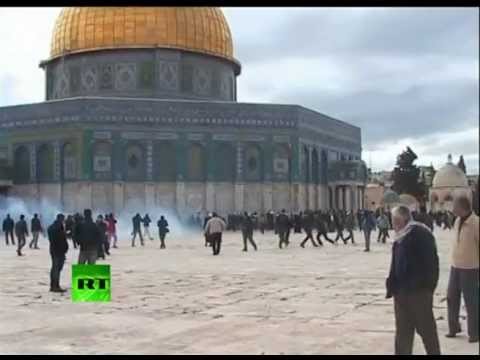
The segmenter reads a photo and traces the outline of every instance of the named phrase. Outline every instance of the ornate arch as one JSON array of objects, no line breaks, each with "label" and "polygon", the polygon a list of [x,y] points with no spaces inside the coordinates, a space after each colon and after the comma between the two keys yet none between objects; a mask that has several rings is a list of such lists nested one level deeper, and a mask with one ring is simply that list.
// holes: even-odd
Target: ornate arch
[{"label": "ornate arch", "polygon": [[54,161],[54,150],[52,144],[43,144],[38,147],[37,154],[37,180],[40,182],[52,182],[54,179],[55,166]]},{"label": "ornate arch", "polygon": [[14,183],[26,183],[30,181],[30,152],[28,146],[22,145],[15,149],[13,166],[14,172]]}]

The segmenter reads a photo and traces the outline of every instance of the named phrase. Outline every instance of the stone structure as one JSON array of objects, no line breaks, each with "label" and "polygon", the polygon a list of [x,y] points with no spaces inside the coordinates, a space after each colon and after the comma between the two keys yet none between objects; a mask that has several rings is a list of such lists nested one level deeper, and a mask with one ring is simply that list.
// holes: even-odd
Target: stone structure
[{"label": "stone structure", "polygon": [[366,168],[361,158],[361,134],[359,128],[297,105],[237,103],[236,77],[241,73],[241,65],[233,56],[233,44],[229,28],[221,10],[214,8],[191,8],[131,7],[119,8],[86,7],[63,9],[56,23],[52,39],[51,57],[40,64],[46,74],[46,102],[0,108],[0,153],[5,156],[4,171],[0,162],[0,177],[11,182],[8,194],[36,201],[46,199],[68,211],[77,211],[87,207],[95,210],[121,212],[126,208],[129,212],[154,207],[174,208],[183,216],[198,211],[215,210],[223,214],[234,211],[300,210],[333,208],[356,209],[363,205]]},{"label": "stone structure", "polygon": [[472,196],[472,191],[468,183],[467,177],[459,167],[452,163],[452,157],[449,153],[447,163],[437,171],[433,179],[432,185],[429,196],[430,202],[430,207],[433,211],[444,210],[452,210],[453,199],[456,194],[466,194],[471,200]]}]

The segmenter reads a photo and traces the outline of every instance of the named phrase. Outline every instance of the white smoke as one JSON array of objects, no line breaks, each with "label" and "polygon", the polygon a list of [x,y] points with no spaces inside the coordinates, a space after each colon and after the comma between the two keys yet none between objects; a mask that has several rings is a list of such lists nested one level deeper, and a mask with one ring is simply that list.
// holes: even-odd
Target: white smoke
[{"label": "white smoke", "polygon": [[[143,218],[147,212],[151,220],[149,231],[152,236],[158,241],[158,231],[157,222],[162,214],[168,222],[170,232],[167,237],[181,238],[187,236],[195,234],[198,236],[201,230],[198,228],[192,228],[188,226],[178,218],[175,210],[166,208],[151,206],[147,208],[139,202],[137,207],[131,204],[118,214],[114,213],[117,222],[116,226],[118,239],[120,243],[130,241],[133,228],[132,219],[138,212]],[[15,222],[19,220],[20,215],[24,214],[29,228],[30,228],[30,221],[37,212],[42,224],[45,230],[55,219],[57,214],[61,213],[66,216],[74,214],[68,212],[44,198],[39,201],[21,199],[17,197],[7,196],[0,196],[0,222],[9,214]],[[113,212],[112,209],[92,209],[92,216],[94,221],[100,215],[104,216]],[[83,215],[84,209],[76,209],[77,212]]]}]

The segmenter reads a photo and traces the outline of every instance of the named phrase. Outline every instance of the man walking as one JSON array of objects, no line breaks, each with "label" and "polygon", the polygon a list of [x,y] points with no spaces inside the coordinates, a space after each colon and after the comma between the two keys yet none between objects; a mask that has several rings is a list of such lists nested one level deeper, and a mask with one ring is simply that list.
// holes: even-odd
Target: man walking
[{"label": "man walking", "polygon": [[117,248],[117,238],[116,225],[117,221],[114,216],[113,213],[110,213],[107,220],[107,225],[108,241],[110,245],[111,243],[112,238],[113,240],[113,248]]},{"label": "man walking", "polygon": [[389,237],[388,231],[389,227],[389,221],[387,216],[382,209],[378,218],[377,219],[376,223],[377,221],[378,233],[377,242],[380,242],[384,244],[386,243],[386,238]]},{"label": "man walking", "polygon": [[29,248],[39,249],[38,246],[38,242],[39,234],[44,231],[43,230],[40,220],[37,213],[35,213],[34,216],[31,221],[31,225],[32,239],[30,243],[29,244]]},{"label": "man walking", "polygon": [[58,214],[55,221],[47,228],[48,237],[50,245],[50,253],[52,261],[52,265],[50,273],[50,291],[63,293],[67,290],[61,288],[59,284],[60,278],[60,274],[63,268],[66,257],[66,254],[68,250],[68,244],[66,238],[66,234],[63,223],[64,219],[64,214]]},{"label": "man walking", "polygon": [[365,252],[369,252],[370,250],[370,238],[372,230],[375,228],[375,219],[373,214],[374,213],[370,211],[366,209],[365,208],[362,218],[362,229],[364,233],[365,239]]},{"label": "man walking", "polygon": [[75,239],[78,243],[80,247],[79,257],[78,260],[78,264],[95,264],[97,259],[98,253],[98,249],[101,243],[102,239],[100,231],[97,225],[93,222],[91,210],[86,208],[84,211],[84,217],[83,221],[76,226],[76,230]]},{"label": "man walking", "polygon": [[9,236],[13,245],[15,245],[14,235],[13,234],[14,226],[14,222],[12,218],[10,216],[8,213],[2,224],[2,230],[5,234],[6,245],[8,246],[9,244]]},{"label": "man walking", "polygon": [[24,215],[22,215],[24,214],[20,215],[20,219],[15,225],[15,234],[17,238],[17,243],[18,245],[17,250],[17,254],[18,256],[22,256],[21,249],[25,246],[26,242],[26,238],[28,235],[28,230]]},{"label": "man walking", "polygon": [[470,343],[479,342],[479,321],[478,317],[479,303],[479,217],[473,213],[470,200],[467,196],[462,195],[454,198],[453,209],[454,213],[457,217],[454,226],[455,233],[452,248],[450,276],[448,285],[447,296],[448,315],[449,333],[445,336],[450,337],[455,337],[457,333],[461,333],[461,327],[459,321],[459,314],[461,299],[461,294],[463,294],[467,315],[467,330]]},{"label": "man walking", "polygon": [[137,213],[132,219],[133,230],[132,235],[132,247],[135,247],[135,239],[137,234],[139,235],[140,239],[141,245],[144,246],[144,242],[141,230],[141,227],[142,219],[139,213]]},{"label": "man walking", "polygon": [[279,248],[282,249],[282,245],[288,246],[288,237],[287,237],[290,230],[292,224],[289,217],[286,213],[285,209],[282,209],[281,213],[278,215],[275,223],[275,227],[277,232],[279,236]]},{"label": "man walking", "polygon": [[246,212],[245,211],[243,218],[242,216],[241,229],[243,238],[243,242],[244,246],[242,251],[246,252],[248,251],[247,246],[247,240],[250,242],[256,252],[257,250],[257,246],[253,239],[254,224],[253,221],[252,217]]},{"label": "man walking", "polygon": [[165,239],[166,235],[169,231],[168,226],[169,226],[167,221],[164,217],[163,214],[158,221],[157,224],[159,232],[159,237],[161,242],[160,247],[161,249],[165,249],[166,248],[165,243]]},{"label": "man walking", "polygon": [[213,251],[213,255],[218,255],[220,252],[222,237],[222,233],[226,228],[226,223],[213,211],[212,217],[206,224],[205,229],[205,233],[208,237],[210,242],[211,242]]},{"label": "man walking", "polygon": [[392,255],[389,275],[386,281],[387,294],[386,298],[394,297],[394,305],[396,330],[395,337],[395,355],[411,355],[415,331],[421,336],[426,351],[428,355],[440,354],[440,348],[436,324],[433,312],[433,295],[439,278],[439,261],[434,237],[428,227],[420,223],[413,221],[408,207],[402,205],[393,209],[392,214],[393,227],[396,234],[392,249]]}]

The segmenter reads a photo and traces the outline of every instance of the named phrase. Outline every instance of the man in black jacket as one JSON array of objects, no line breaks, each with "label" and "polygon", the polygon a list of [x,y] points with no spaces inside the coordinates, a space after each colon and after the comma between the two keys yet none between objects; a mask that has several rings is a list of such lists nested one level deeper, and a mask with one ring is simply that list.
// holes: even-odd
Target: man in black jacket
[{"label": "man in black jacket", "polygon": [[415,330],[420,335],[423,341],[427,354],[440,354],[440,348],[435,320],[433,312],[433,295],[439,278],[439,261],[434,237],[428,227],[420,223],[413,221],[408,206],[399,206],[392,210],[392,221],[396,236],[393,245],[390,272],[386,282],[387,292],[387,298],[394,297],[394,304],[396,328],[395,341],[395,355],[411,355]]},{"label": "man in black jacket", "polygon": [[39,249],[38,246],[38,239],[40,234],[43,230],[40,220],[37,213],[35,213],[34,216],[31,221],[31,225],[32,239],[30,243],[29,244],[29,248]]},{"label": "man in black jacket", "polygon": [[9,244],[9,237],[10,237],[12,244],[15,245],[14,235],[13,234],[14,226],[14,222],[12,218],[10,216],[8,213],[2,224],[2,229],[5,234],[6,245],[8,246]]},{"label": "man in black jacket", "polygon": [[302,226],[306,234],[306,235],[305,239],[301,242],[300,247],[304,248],[306,242],[310,239],[314,247],[318,247],[314,240],[313,235],[314,219],[313,215],[310,211],[306,211],[302,219]]},{"label": "man in black jacket", "polygon": [[18,242],[17,250],[17,254],[18,256],[22,256],[21,250],[26,243],[26,236],[28,236],[28,229],[27,224],[25,220],[24,214],[20,215],[20,219],[15,225],[15,234],[17,238],[17,244]]},{"label": "man in black jacket", "polygon": [[288,246],[288,234],[292,226],[292,225],[291,221],[289,217],[286,213],[285,209],[283,209],[279,215],[278,215],[275,223],[275,227],[279,236],[279,248],[281,249],[283,244],[285,243],[285,246]]},{"label": "man in black jacket", "polygon": [[256,252],[257,250],[257,246],[253,239],[253,237],[254,225],[252,216],[245,212],[241,223],[241,229],[243,238],[243,242],[244,246],[242,251],[246,252],[248,251],[247,244],[247,240],[250,242]]},{"label": "man in black jacket", "polygon": [[98,254],[98,249],[101,244],[102,238],[101,233],[97,225],[93,222],[92,218],[92,214],[90,209],[84,209],[84,217],[83,221],[76,225],[75,232],[75,239],[79,245],[80,249],[78,261],[78,264],[95,264]]},{"label": "man in black jacket", "polygon": [[165,249],[165,239],[166,235],[169,231],[168,227],[169,225],[167,221],[162,214],[159,220],[158,219],[157,225],[159,233],[160,243],[161,241],[160,247],[161,249]]},{"label": "man in black jacket", "polygon": [[142,234],[141,229],[142,218],[138,212],[132,219],[133,232],[132,233],[132,247],[135,247],[135,239],[137,234],[139,235],[140,239],[141,245],[144,246],[144,242]]},{"label": "man in black jacket", "polygon": [[66,238],[66,233],[64,227],[64,214],[58,214],[55,221],[47,229],[50,246],[50,253],[52,261],[52,265],[50,273],[50,292],[65,292],[66,290],[61,288],[59,284],[60,276],[61,271],[62,271],[68,249],[68,244]]}]

